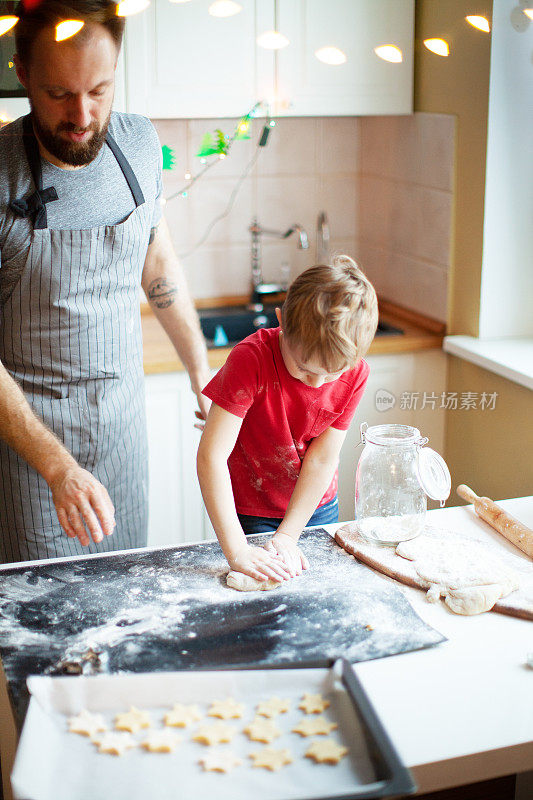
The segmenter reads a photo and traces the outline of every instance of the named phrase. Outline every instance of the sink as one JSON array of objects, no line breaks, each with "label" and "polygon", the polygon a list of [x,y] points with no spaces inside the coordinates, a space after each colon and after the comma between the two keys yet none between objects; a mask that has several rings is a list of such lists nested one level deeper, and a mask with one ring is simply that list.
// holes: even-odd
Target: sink
[{"label": "sink", "polygon": [[202,331],[208,343],[208,347],[212,347],[232,345],[242,340],[260,328],[267,328],[276,327],[278,323],[274,308],[268,308],[261,312],[255,312],[243,307],[233,307],[228,309],[221,308],[200,310],[199,314]]},{"label": "sink", "polygon": [[[207,309],[199,310],[200,323],[203,334],[207,342],[208,348],[231,346],[245,338],[260,328],[265,328],[277,327],[278,323],[275,313],[275,306],[267,307],[261,312],[252,311],[245,307],[234,307]],[[384,322],[379,321],[376,336],[403,334],[402,330]]]}]

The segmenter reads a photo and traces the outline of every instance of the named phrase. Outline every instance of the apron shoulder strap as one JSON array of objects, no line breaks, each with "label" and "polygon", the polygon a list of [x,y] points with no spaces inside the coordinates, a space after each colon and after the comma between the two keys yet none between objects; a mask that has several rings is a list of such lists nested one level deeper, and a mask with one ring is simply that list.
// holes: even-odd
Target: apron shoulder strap
[{"label": "apron shoulder strap", "polygon": [[19,216],[33,218],[33,226],[37,229],[45,229],[47,225],[46,203],[58,199],[57,192],[53,186],[43,190],[40,153],[34,132],[30,114],[23,117],[23,142],[31,175],[36,191],[27,198],[21,198],[10,202],[9,207]]},{"label": "apron shoulder strap", "polygon": [[106,136],[106,142],[116,159],[122,171],[130,189],[137,207],[145,203],[145,201],[143,193],[135,175],[128,161],[112,135],[108,132]]}]

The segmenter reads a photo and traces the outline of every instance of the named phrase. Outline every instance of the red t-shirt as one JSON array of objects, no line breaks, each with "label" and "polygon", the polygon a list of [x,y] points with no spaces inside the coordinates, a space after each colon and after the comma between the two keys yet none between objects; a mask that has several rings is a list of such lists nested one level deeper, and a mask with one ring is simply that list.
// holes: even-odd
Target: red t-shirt
[{"label": "red t-shirt", "polygon": [[[331,426],[340,430],[347,430],[365,388],[369,370],[367,362],[362,359],[356,368],[346,371],[337,379],[318,388],[310,387],[289,374],[282,357],[279,344],[280,328],[259,329],[233,348],[225,364],[202,392],[221,408],[243,419],[237,440],[228,462],[236,508],[239,514],[283,518],[297,480],[304,456],[311,441]],[[337,486],[337,472],[319,504],[323,505],[335,497]]]}]

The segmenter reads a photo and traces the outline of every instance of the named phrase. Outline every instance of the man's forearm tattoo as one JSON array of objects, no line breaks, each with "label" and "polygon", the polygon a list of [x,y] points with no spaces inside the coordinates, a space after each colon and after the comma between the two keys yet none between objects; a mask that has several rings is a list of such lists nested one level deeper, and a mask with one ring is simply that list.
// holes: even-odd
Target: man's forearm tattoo
[{"label": "man's forearm tattoo", "polygon": [[149,301],[154,303],[156,307],[161,309],[169,307],[175,300],[178,290],[175,284],[163,277],[155,279],[150,283],[148,291],[148,297]]},{"label": "man's forearm tattoo", "polygon": [[148,245],[149,245],[154,241],[157,230],[157,226],[151,228],[149,236],[149,240]]}]

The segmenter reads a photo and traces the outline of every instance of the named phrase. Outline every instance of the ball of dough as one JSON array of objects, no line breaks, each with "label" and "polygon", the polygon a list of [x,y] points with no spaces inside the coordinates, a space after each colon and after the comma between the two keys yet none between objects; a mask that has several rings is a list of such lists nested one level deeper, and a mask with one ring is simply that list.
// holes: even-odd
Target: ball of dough
[{"label": "ball of dough", "polygon": [[282,581],[277,581],[272,579],[268,579],[265,581],[261,581],[239,572],[232,570],[226,575],[226,582],[229,587],[239,591],[265,591],[277,588],[282,585]]}]

